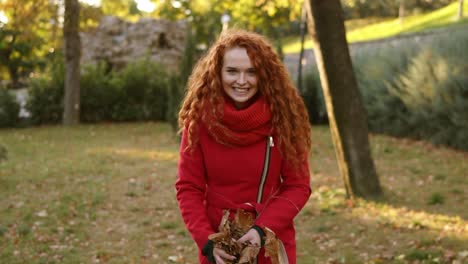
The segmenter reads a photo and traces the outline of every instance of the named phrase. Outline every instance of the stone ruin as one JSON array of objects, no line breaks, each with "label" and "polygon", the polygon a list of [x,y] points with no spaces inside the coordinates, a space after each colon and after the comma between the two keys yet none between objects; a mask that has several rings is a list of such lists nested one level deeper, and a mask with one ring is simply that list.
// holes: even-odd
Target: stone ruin
[{"label": "stone ruin", "polygon": [[81,61],[82,64],[95,64],[98,62],[104,62],[108,70],[114,69],[118,70],[123,68],[129,63],[139,59],[146,58],[161,63],[166,68],[173,71],[177,69],[184,50],[188,26],[187,21],[179,21],[173,22],[165,20],[159,20],[148,18],[143,18],[135,23],[128,22],[113,16],[106,16],[100,22],[99,26],[91,32],[81,33],[81,44],[82,48]]}]

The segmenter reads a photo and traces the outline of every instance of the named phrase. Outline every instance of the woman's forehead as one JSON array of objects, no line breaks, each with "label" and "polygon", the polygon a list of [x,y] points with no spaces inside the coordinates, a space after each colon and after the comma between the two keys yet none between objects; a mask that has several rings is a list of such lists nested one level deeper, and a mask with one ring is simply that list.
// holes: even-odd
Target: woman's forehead
[{"label": "woman's forehead", "polygon": [[249,56],[246,49],[245,48],[236,46],[225,51],[223,61],[223,66],[228,67],[243,67],[248,68],[252,67],[252,64]]}]

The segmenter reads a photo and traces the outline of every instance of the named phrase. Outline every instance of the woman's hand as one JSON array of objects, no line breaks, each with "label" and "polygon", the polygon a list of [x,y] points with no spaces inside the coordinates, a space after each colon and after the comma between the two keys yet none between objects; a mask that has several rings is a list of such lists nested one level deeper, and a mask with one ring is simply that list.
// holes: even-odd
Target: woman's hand
[{"label": "woman's hand", "polygon": [[261,238],[259,234],[256,230],[252,228],[244,235],[237,241],[242,243],[249,242],[250,242],[250,244],[258,246],[261,246]]},{"label": "woman's hand", "polygon": [[223,250],[219,248],[214,247],[213,251],[213,255],[216,262],[216,264],[225,264],[224,259],[230,260],[234,260],[235,258],[236,257],[228,254]]}]

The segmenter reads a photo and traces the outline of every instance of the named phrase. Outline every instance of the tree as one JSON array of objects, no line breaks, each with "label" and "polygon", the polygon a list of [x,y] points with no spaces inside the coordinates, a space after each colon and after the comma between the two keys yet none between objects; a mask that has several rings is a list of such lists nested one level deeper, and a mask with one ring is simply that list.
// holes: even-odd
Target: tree
[{"label": "tree", "polygon": [[288,25],[291,20],[294,19],[299,18],[301,14],[300,11],[302,1],[294,0],[244,0],[232,0],[228,1],[220,1],[222,10],[229,10],[231,14],[234,23],[250,30],[255,30],[275,39],[280,38],[278,30],[280,28],[284,25]]},{"label": "tree", "polygon": [[15,88],[20,86],[20,79],[26,76],[41,64],[41,56],[44,40],[48,27],[48,16],[49,0],[25,0],[21,1],[9,0],[2,0],[0,3],[0,8],[9,21],[5,23],[0,23],[0,71],[3,70],[7,72],[11,81],[11,86]]},{"label": "tree", "polygon": [[136,1],[132,0],[101,0],[101,9],[103,14],[107,15],[111,15],[121,17],[130,20],[136,20],[139,16],[140,18],[141,13],[137,8],[137,6]]},{"label": "tree", "polygon": [[302,7],[302,12],[300,24],[300,45],[301,43],[300,50],[298,68],[297,86],[299,90],[299,91],[303,92],[303,86],[302,69],[304,54],[304,45],[306,32],[306,28],[307,22],[306,24],[307,16],[305,6]]},{"label": "tree", "polygon": [[64,41],[65,65],[65,91],[64,104],[63,125],[73,125],[79,123],[80,103],[80,57],[81,49],[79,33],[79,24],[80,6],[77,0],[65,0],[65,11],[63,31]]},{"label": "tree", "polygon": [[459,5],[458,9],[457,20],[461,20],[463,17],[463,10],[464,0],[459,0]]},{"label": "tree", "polygon": [[283,36],[279,33],[286,31],[292,23],[289,22],[297,19],[300,15],[300,3],[303,1],[295,0],[227,0],[223,1],[215,0],[181,0],[177,1],[161,0],[157,2],[155,10],[149,15],[153,17],[174,20],[186,18],[193,26],[197,43],[202,43],[209,44],[221,31],[221,17],[224,13],[228,13],[231,19],[230,24],[235,26],[235,27],[258,31],[276,40],[281,40]]},{"label": "tree", "polygon": [[405,0],[399,0],[399,10],[398,14],[400,22],[401,23],[403,23],[405,15]]},{"label": "tree", "polygon": [[348,197],[352,199],[356,196],[366,198],[377,197],[382,193],[377,173],[371,155],[368,137],[368,129],[366,119],[366,115],[356,81],[346,40],[344,23],[341,5],[339,0],[307,0],[306,4],[308,20],[308,28],[315,45],[316,60],[318,66],[329,119],[331,132],[340,171],[343,178]]},{"label": "tree", "polygon": [[2,28],[0,32],[0,66],[1,66],[6,68],[11,81],[11,88],[16,88],[21,87],[20,78],[26,75],[33,70],[34,66],[39,62],[38,58],[34,57],[33,52],[35,47],[34,43],[41,43],[38,39],[34,38],[29,41],[23,38],[22,34],[17,30],[5,28]]}]

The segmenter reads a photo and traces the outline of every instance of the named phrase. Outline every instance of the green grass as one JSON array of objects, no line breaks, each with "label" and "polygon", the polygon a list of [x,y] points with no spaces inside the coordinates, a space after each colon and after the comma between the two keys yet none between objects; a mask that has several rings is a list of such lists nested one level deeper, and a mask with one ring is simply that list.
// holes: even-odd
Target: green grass
[{"label": "green grass", "polygon": [[[0,130],[0,144],[8,148],[8,160],[0,163],[0,263],[196,263],[197,249],[186,230],[178,212],[173,185],[176,177],[176,165],[178,157],[178,144],[168,124],[161,123],[82,125],[70,128],[55,126]],[[353,203],[345,200],[345,194],[337,166],[328,127],[313,127],[313,147],[310,157],[312,196],[297,218],[298,263],[415,263],[450,263],[449,258],[463,263],[467,261],[466,242],[468,238],[468,212],[462,204],[468,200],[467,154],[421,142],[378,135],[371,135],[372,152],[385,194],[384,200],[377,202],[358,200]]]},{"label": "green grass", "polygon": [[[402,24],[398,18],[390,19],[378,19],[374,18],[366,19],[362,19],[355,21],[346,21],[347,39],[350,43],[361,41],[365,41],[389,37],[402,34],[436,29],[443,27],[451,26],[455,27],[468,25],[468,2],[464,1],[464,18],[460,21],[456,21],[456,16],[458,8],[458,0],[453,3],[435,11],[427,13],[409,16],[404,19]],[[296,53],[300,51],[300,46],[299,37],[288,37],[285,41],[283,48],[284,53]],[[305,49],[313,48],[312,40],[308,34],[305,43]]]}]

